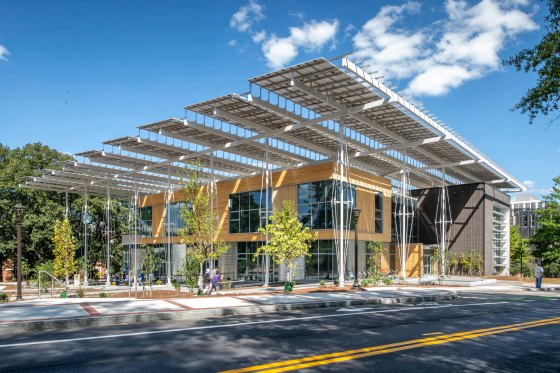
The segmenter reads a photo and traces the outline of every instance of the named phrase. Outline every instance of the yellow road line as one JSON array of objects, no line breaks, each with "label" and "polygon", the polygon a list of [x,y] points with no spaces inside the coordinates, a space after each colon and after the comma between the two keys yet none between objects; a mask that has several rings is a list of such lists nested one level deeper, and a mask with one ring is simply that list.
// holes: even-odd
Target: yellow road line
[{"label": "yellow road line", "polygon": [[455,333],[388,344],[338,352],[307,357],[236,369],[222,372],[223,373],[264,372],[281,372],[341,362],[366,357],[416,348],[448,343],[490,335],[514,331],[546,325],[560,324],[560,317],[506,325]]}]

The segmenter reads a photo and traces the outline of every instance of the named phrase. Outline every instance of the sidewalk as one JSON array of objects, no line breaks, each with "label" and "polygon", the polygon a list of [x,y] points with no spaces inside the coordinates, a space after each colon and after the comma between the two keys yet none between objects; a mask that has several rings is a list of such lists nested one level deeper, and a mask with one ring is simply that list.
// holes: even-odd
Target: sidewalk
[{"label": "sidewalk", "polygon": [[29,300],[0,305],[0,333],[73,328],[143,322],[197,318],[262,313],[290,310],[331,307],[344,307],[371,304],[387,304],[429,302],[456,299],[456,291],[447,289],[411,287],[401,288],[394,287],[370,288],[359,291],[325,292],[311,292],[303,294],[293,294],[271,293],[279,288],[253,289],[250,295],[232,291],[227,295],[169,299],[151,299],[139,300],[124,298],[70,298],[66,299],[54,298]]}]

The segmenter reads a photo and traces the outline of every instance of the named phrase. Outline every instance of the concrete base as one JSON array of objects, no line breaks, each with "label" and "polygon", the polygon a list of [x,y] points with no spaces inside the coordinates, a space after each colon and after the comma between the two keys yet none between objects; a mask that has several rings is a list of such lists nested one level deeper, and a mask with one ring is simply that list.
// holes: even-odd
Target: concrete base
[{"label": "concrete base", "polygon": [[472,287],[476,286],[480,286],[493,285],[497,283],[497,279],[492,279],[474,278],[454,276],[449,277],[445,277],[441,282],[438,276],[426,276],[419,278],[407,278],[405,281],[406,284],[433,284],[437,285],[458,286]]}]

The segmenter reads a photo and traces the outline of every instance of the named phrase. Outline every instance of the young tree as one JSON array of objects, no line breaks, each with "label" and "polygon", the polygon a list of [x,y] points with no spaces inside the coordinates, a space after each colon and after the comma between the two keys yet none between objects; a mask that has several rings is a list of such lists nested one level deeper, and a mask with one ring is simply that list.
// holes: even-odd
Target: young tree
[{"label": "young tree", "polygon": [[544,198],[546,204],[544,208],[537,211],[537,219],[539,227],[530,241],[537,247],[534,253],[536,257],[541,258],[543,267],[547,272],[549,276],[560,276],[560,176],[553,178],[554,184],[551,193]]},{"label": "young tree", "polygon": [[530,276],[531,272],[531,266],[532,260],[531,249],[528,244],[528,239],[520,236],[518,226],[512,226],[510,229],[510,273],[513,275],[520,274],[523,276]]},{"label": "young tree", "polygon": [[276,264],[282,264],[286,266],[287,270],[287,282],[291,283],[296,267],[299,258],[308,254],[311,243],[317,239],[318,232],[310,232],[308,227],[303,228],[303,223],[298,220],[298,216],[291,201],[284,200],[282,210],[275,210],[270,217],[270,222],[265,228],[259,228],[259,231],[266,234],[267,230],[271,237],[267,245],[258,248],[255,257],[261,253],[270,256]]},{"label": "young tree", "polygon": [[203,264],[218,258],[229,250],[229,246],[226,242],[217,239],[218,229],[215,212],[211,210],[211,199],[214,193],[209,184],[206,184],[201,181],[202,167],[200,161],[196,161],[191,168],[186,168],[186,177],[182,180],[185,197],[185,204],[180,213],[184,223],[184,228],[179,229],[179,236],[186,245],[186,257],[189,263],[196,263],[199,269],[199,278],[202,278],[203,272]]},{"label": "young tree", "polygon": [[146,249],[146,254],[144,258],[143,265],[143,270],[147,275],[148,281],[150,288],[150,292],[149,296],[152,297],[153,287],[153,274],[155,271],[156,266],[160,264],[160,259],[155,252],[152,245],[148,245]]},{"label": "young tree", "polygon": [[74,250],[75,242],[68,219],[56,221],[54,228],[54,233],[52,239],[54,246],[53,252],[54,256],[53,266],[54,264],[54,276],[65,276],[66,285],[69,286],[69,276],[74,274],[76,270],[76,266],[77,262],[75,258],[75,252]]},{"label": "young tree", "polygon": [[536,86],[528,90],[524,97],[513,108],[527,114],[528,113],[531,125],[538,114],[546,116],[549,114],[559,110],[560,106],[560,2],[557,0],[546,0],[547,5],[550,13],[545,17],[545,32],[540,42],[531,49],[523,49],[518,54],[503,61],[504,65],[513,65],[517,71],[534,72],[538,74],[538,80]]}]

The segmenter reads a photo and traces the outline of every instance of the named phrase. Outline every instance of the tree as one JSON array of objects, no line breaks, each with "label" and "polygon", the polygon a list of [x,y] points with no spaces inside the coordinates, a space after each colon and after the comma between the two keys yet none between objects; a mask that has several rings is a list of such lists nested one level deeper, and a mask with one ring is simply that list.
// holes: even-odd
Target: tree
[{"label": "tree", "polygon": [[190,264],[195,263],[199,269],[199,277],[201,278],[203,274],[203,264],[218,258],[229,250],[229,245],[222,240],[217,240],[218,227],[216,221],[217,215],[212,211],[210,202],[213,197],[214,192],[209,184],[205,184],[201,181],[202,165],[198,159],[192,166],[185,169],[186,176],[182,181],[185,198],[185,204],[180,213],[184,223],[184,228],[179,229],[179,236],[186,245],[186,259]]},{"label": "tree", "polygon": [[74,274],[76,270],[76,266],[77,262],[75,258],[75,254],[74,250],[75,242],[68,219],[60,220],[55,223],[52,241],[54,245],[53,253],[54,257],[53,266],[54,264],[54,276],[64,276],[67,286],[69,286],[69,276]]},{"label": "tree", "polygon": [[512,226],[510,229],[510,273],[513,275],[520,274],[527,277],[531,275],[531,262],[532,260],[531,249],[528,244],[528,239],[520,236],[518,226]]},{"label": "tree", "polygon": [[147,275],[150,288],[149,296],[152,297],[153,285],[153,274],[155,271],[156,266],[160,264],[160,259],[155,252],[152,245],[148,245],[146,249],[146,254],[144,258],[143,267],[144,271]]},{"label": "tree", "polygon": [[12,149],[0,144],[0,263],[9,258],[15,261],[16,233],[13,206],[20,202],[28,208],[22,226],[22,254],[32,268],[40,261],[52,259],[52,224],[63,216],[64,208],[64,194],[39,190],[18,188],[22,178],[28,176],[40,176],[42,168],[59,169],[57,162],[70,159],[70,157],[39,143],[35,143]]},{"label": "tree", "polygon": [[545,207],[537,211],[537,221],[539,226],[530,242],[536,246],[535,256],[541,258],[543,267],[549,276],[560,276],[560,175],[553,179],[554,184],[551,193],[544,197]]},{"label": "tree", "polygon": [[270,217],[270,223],[265,227],[258,230],[266,235],[267,230],[271,237],[267,245],[262,246],[258,248],[255,257],[261,253],[269,255],[276,264],[282,264],[286,266],[287,270],[287,282],[292,283],[292,276],[295,272],[297,261],[302,256],[309,255],[308,253],[311,243],[317,239],[318,232],[310,232],[308,227],[303,228],[303,223],[299,221],[292,202],[288,200],[284,200],[282,210],[275,210]]},{"label": "tree", "polygon": [[528,113],[531,125],[539,114],[546,116],[560,109],[560,29],[559,25],[560,19],[560,2],[557,0],[546,0],[549,9],[549,13],[545,18],[545,33],[539,43],[531,49],[523,49],[517,54],[504,61],[503,65],[513,65],[517,71],[534,72],[538,74],[538,80],[536,86],[529,89],[525,95],[514,107],[515,110],[520,110],[523,114]]}]

